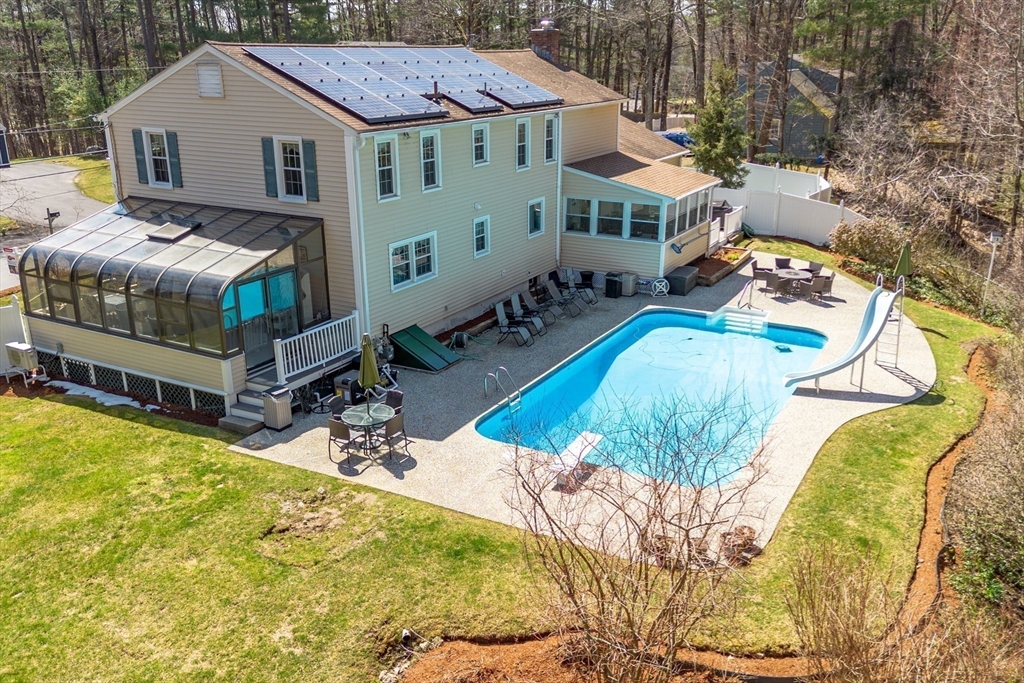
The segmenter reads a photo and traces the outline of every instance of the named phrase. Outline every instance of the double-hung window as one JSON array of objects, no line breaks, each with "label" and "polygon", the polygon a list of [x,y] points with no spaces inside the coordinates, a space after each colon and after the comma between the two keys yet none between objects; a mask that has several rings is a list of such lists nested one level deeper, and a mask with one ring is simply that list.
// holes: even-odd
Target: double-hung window
[{"label": "double-hung window", "polygon": [[586,199],[566,198],[565,230],[569,232],[576,232],[590,234],[591,230],[591,208],[592,204],[591,200]]},{"label": "double-hung window", "polygon": [[400,193],[398,178],[398,163],[395,137],[387,137],[383,138],[377,137],[375,141],[375,162],[378,200],[390,199],[399,197]]},{"label": "double-hung window", "polygon": [[484,216],[479,218],[474,219],[473,224],[474,257],[480,257],[490,253],[490,243],[489,216]]},{"label": "double-hung window", "polygon": [[528,202],[528,237],[533,237],[544,233],[545,211],[544,209],[545,203],[545,198],[539,198]]},{"label": "double-hung window", "polygon": [[472,146],[473,166],[486,165],[489,161],[489,123],[482,123],[472,125]]},{"label": "double-hung window", "polygon": [[166,133],[162,130],[150,129],[143,129],[145,140],[146,159],[149,173],[149,185],[156,187],[171,188],[170,162],[169,158]]},{"label": "double-hung window", "polygon": [[304,168],[302,154],[302,142],[300,138],[292,138],[276,137],[275,142],[275,151],[277,156],[278,182],[280,191],[279,199],[294,201],[305,201]]},{"label": "double-hung window", "polygon": [[436,251],[436,231],[389,245],[391,282],[392,291],[399,290],[433,277],[437,275]]},{"label": "double-hung window", "polygon": [[440,131],[435,130],[420,132],[421,177],[422,181],[422,188],[424,192],[441,188]]},{"label": "double-hung window", "polygon": [[530,119],[524,118],[515,120],[516,146],[515,144],[516,166],[517,171],[530,169]]},{"label": "double-hung window", "polygon": [[557,161],[558,147],[558,119],[556,114],[547,114],[544,120],[544,159],[545,163],[552,163]]}]

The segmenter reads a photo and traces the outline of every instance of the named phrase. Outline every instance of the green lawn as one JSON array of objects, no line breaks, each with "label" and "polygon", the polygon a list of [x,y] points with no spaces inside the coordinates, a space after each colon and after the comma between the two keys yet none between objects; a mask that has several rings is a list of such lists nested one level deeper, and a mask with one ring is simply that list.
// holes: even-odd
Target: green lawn
[{"label": "green lawn", "polygon": [[[198,678],[241,679],[371,680],[404,626],[424,634],[481,635],[523,634],[542,627],[540,602],[530,597],[531,576],[522,562],[514,530],[424,504],[227,451],[227,434],[126,409],[104,409],[89,401],[57,396],[43,399],[0,398],[0,672],[0,679],[24,680],[48,678],[121,680]],[[939,386],[920,401],[857,419],[838,430],[818,454],[763,557],[745,572],[741,607],[736,617],[707,625],[696,642],[721,650],[792,651],[795,640],[782,600],[788,564],[816,539],[832,538],[855,548],[871,548],[909,579],[923,515],[923,489],[927,467],[978,420],[983,396],[964,374],[966,342],[996,331],[945,311],[908,301],[907,312],[924,330],[938,362]],[[789,242],[757,241],[751,246],[800,258],[830,261],[823,253]],[[305,525],[327,521],[323,530],[302,530],[305,514],[315,515]],[[265,533],[282,520],[293,529],[285,533]]]},{"label": "green lawn", "polygon": [[[377,659],[395,645],[404,626],[429,637],[439,633],[473,635],[523,633],[542,627],[514,530],[401,497],[350,485],[332,478],[229,452],[228,434],[128,409],[103,408],[88,400],[53,395],[44,399],[0,398],[0,653],[0,680],[374,680],[382,667]],[[292,532],[266,533],[281,521],[292,524]]]},{"label": "green lawn", "polygon": [[[771,652],[791,651],[796,638],[782,600],[790,564],[805,554],[806,545],[829,538],[852,549],[876,552],[884,566],[894,566],[899,585],[906,585],[915,566],[916,547],[924,515],[924,485],[928,468],[962,435],[974,428],[984,404],[983,392],[966,377],[967,345],[973,340],[996,335],[997,330],[946,311],[908,300],[905,313],[923,330],[936,359],[938,383],[934,390],[915,402],[861,417],[843,426],[824,444],[783,516],[774,537],[764,553],[743,576],[741,609],[735,619],[713,623],[698,639],[700,644],[722,649]],[[742,245],[757,250],[835,265],[834,257],[804,245],[780,240],[756,239]]]},{"label": "green lawn", "polygon": [[93,199],[112,205],[116,200],[113,187],[109,163],[106,159],[83,156],[71,156],[53,160],[54,162],[80,169],[74,180],[75,184],[83,194]]}]

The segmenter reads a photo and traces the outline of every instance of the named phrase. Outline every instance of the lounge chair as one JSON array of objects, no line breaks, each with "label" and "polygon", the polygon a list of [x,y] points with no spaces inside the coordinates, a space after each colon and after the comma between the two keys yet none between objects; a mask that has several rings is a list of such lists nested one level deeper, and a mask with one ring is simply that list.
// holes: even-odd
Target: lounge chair
[{"label": "lounge chair", "polygon": [[402,411],[404,395],[402,391],[393,389],[389,389],[386,393],[384,403],[395,410],[396,414],[401,413]]},{"label": "lounge chair", "polygon": [[598,302],[596,295],[591,288],[585,287],[577,288],[576,283],[574,278],[570,279],[568,283],[562,281],[557,269],[550,272],[548,276],[549,281],[554,281],[558,290],[571,296],[579,298],[589,305],[596,305]]},{"label": "lounge chair", "polygon": [[353,436],[349,427],[339,419],[328,418],[329,433],[328,454],[331,462],[335,462],[331,457],[331,445],[338,445],[340,449],[348,453],[347,460],[351,457],[351,447],[357,443],[357,439]]},{"label": "lounge chair", "polygon": [[775,257],[775,265],[776,269],[787,269],[791,267],[791,258]]},{"label": "lounge chair", "polygon": [[517,323],[525,324],[533,327],[533,332],[538,336],[543,336],[547,333],[547,329],[541,315],[524,313],[518,293],[513,293],[510,299],[513,315],[512,322]]},{"label": "lounge chair", "polygon": [[404,428],[404,416],[401,412],[397,414],[385,423],[381,432],[378,432],[382,440],[387,443],[389,450],[389,459],[393,453],[393,442],[397,439],[402,439],[403,443],[403,447],[407,449],[408,442],[409,440]]},{"label": "lounge chair", "polygon": [[[571,294],[564,294],[559,291],[554,281],[550,280],[546,280],[546,287],[550,297],[549,302],[560,307],[564,307],[568,311],[570,316],[573,317],[583,312],[584,308],[579,305],[575,300],[575,296]],[[574,308],[576,312],[573,313]]]},{"label": "lounge chair", "polygon": [[498,322],[499,336],[498,343],[510,336],[515,338],[518,346],[532,346],[535,340],[527,327],[520,324],[510,324],[506,315],[503,302],[499,302],[494,305],[494,307]]},{"label": "lounge chair", "polygon": [[565,312],[553,301],[546,301],[542,303],[538,303],[528,289],[522,293],[523,300],[526,310],[532,313],[536,312],[542,315],[547,314],[551,314],[552,323],[557,319],[564,319],[566,316]]}]

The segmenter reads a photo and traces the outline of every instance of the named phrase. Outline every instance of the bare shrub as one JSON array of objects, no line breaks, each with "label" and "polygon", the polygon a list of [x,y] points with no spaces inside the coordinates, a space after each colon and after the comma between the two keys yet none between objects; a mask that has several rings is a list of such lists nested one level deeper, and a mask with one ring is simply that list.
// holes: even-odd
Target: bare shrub
[{"label": "bare shrub", "polygon": [[[751,490],[764,474],[762,452],[747,457],[762,439],[762,422],[757,415],[745,415],[725,398],[708,404],[667,398],[640,409],[624,401],[619,411],[587,424],[573,424],[572,433],[586,437],[596,429],[607,435],[587,458],[589,464],[559,487],[559,457],[522,445],[550,432],[537,425],[514,448],[509,469],[517,484],[511,503],[525,531],[524,545],[531,562],[551,581],[551,605],[559,629],[578,659],[605,681],[657,682],[667,680],[673,671],[677,648],[686,647],[688,635],[703,618],[726,609],[730,599],[722,584],[734,565],[746,562],[756,551],[757,507],[749,500]],[[558,444],[548,443],[545,450],[559,453],[565,439],[564,431]]]},{"label": "bare shrub", "polygon": [[1005,404],[999,407],[996,419],[989,419],[976,434],[973,445],[965,454],[953,474],[946,510],[946,517],[955,542],[959,548],[961,564],[955,578],[958,589],[994,602],[1013,605],[1024,614],[1024,343],[1017,339],[1007,343],[1000,351],[997,369],[999,387],[1006,399]]},{"label": "bare shrub", "polygon": [[892,572],[880,573],[873,559],[841,552],[832,544],[807,550],[793,567],[786,603],[800,639],[803,652],[811,661],[818,680],[828,683],[993,683],[1018,679],[1024,672],[1024,651],[1020,635],[1005,618],[961,605],[940,607],[920,631],[899,621],[897,604],[892,598]]}]

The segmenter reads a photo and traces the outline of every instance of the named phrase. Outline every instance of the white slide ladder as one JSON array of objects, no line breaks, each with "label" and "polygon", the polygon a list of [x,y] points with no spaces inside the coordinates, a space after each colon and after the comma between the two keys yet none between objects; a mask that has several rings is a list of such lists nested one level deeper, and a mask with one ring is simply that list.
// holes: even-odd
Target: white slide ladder
[{"label": "white slide ladder", "polygon": [[708,316],[708,323],[715,324],[723,320],[726,331],[746,334],[763,334],[766,328],[768,312],[751,308],[741,308],[727,305],[719,308]]},{"label": "white slide ladder", "polygon": [[876,343],[875,350],[875,363],[880,366],[893,368],[897,367],[900,341],[903,319],[903,312],[905,293],[905,280],[903,276],[898,276],[896,286],[894,304],[883,329]]}]

